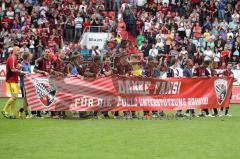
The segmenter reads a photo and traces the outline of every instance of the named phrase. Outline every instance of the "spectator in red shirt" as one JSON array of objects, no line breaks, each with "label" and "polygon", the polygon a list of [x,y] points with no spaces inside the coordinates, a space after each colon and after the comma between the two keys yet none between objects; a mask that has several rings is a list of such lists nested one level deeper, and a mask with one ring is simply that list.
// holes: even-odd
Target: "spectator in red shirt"
[{"label": "spectator in red shirt", "polygon": [[83,23],[83,29],[87,29],[91,24],[88,18],[85,18],[84,22]]},{"label": "spectator in red shirt", "polygon": [[8,17],[4,17],[1,21],[1,23],[5,29],[8,29],[10,27],[11,21]]},{"label": "spectator in red shirt", "polygon": [[221,61],[227,63],[229,62],[230,56],[231,55],[230,50],[226,47],[224,47],[224,49],[221,53]]}]

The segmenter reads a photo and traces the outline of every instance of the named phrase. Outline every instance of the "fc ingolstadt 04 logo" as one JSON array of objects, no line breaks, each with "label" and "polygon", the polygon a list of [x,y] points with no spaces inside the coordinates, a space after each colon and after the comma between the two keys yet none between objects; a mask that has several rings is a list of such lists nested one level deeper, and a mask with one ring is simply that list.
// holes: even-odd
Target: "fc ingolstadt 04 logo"
[{"label": "fc ingolstadt 04 logo", "polygon": [[218,79],[214,81],[214,86],[217,99],[219,105],[221,105],[224,101],[226,97],[228,88],[228,82],[226,80],[222,79]]},{"label": "fc ingolstadt 04 logo", "polygon": [[46,107],[50,107],[51,105],[54,101],[54,100],[56,93],[56,87],[53,81],[52,81],[48,78],[35,78],[37,79],[32,79],[34,80],[35,90],[36,90],[36,94],[42,104]]}]

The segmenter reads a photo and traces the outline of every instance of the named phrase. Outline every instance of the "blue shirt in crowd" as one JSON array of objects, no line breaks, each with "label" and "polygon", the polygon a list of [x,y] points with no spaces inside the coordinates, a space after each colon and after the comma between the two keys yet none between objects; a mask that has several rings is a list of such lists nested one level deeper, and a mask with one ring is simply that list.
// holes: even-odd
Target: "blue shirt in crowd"
[{"label": "blue shirt in crowd", "polygon": [[192,77],[193,75],[192,69],[185,67],[183,71],[183,76],[186,77]]}]

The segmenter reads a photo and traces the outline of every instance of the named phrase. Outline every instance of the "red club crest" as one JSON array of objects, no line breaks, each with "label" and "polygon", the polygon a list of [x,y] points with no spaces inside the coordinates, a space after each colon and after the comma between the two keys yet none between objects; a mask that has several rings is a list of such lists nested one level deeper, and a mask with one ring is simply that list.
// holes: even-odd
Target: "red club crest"
[{"label": "red club crest", "polygon": [[226,97],[227,93],[228,85],[226,80],[222,79],[218,79],[214,81],[214,86],[217,99],[219,105],[221,105],[224,101]]},{"label": "red club crest", "polygon": [[50,107],[50,106],[54,101],[54,100],[56,93],[56,87],[54,83],[52,83],[54,82],[48,79],[50,78],[38,78],[34,79],[34,84],[36,92],[36,94],[42,104],[46,107]]}]

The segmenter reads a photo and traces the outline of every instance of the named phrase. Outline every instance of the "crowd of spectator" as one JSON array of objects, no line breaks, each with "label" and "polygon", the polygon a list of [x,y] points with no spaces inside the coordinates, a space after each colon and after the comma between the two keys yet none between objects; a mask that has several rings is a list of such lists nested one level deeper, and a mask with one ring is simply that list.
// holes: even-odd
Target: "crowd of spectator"
[{"label": "crowd of spectator", "polygon": [[[111,57],[114,55],[126,54],[129,56],[135,54],[144,61],[152,58],[160,63],[171,64],[171,60],[176,59],[183,68],[188,58],[193,60],[194,65],[202,65],[204,61],[214,61],[220,67],[225,67],[227,63],[232,63],[235,68],[239,68],[240,52],[240,38],[239,19],[240,3],[236,0],[207,0],[205,1],[195,0],[110,0],[26,0],[2,0],[0,8],[0,61],[4,62],[8,56],[10,47],[15,46],[19,46],[21,52],[31,52],[33,56],[32,64],[38,58],[42,56],[44,49],[52,49],[53,57],[56,60],[61,48],[65,51],[67,55],[71,52],[92,56],[97,55]],[[100,31],[113,33],[110,39],[105,45],[103,49],[100,49],[96,46],[90,49],[80,45],[79,41],[84,30],[89,27],[92,32]]]}]

